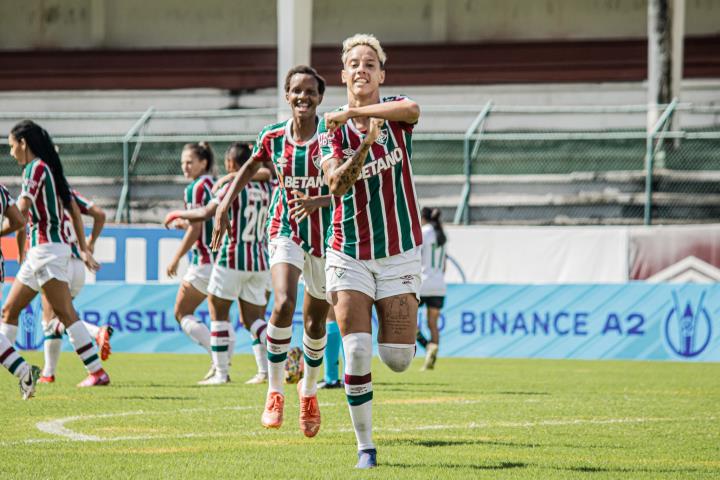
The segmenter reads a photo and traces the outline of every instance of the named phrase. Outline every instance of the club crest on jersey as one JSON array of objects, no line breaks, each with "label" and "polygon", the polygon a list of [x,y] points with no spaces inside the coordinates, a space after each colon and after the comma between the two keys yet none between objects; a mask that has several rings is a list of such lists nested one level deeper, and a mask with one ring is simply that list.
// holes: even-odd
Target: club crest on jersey
[{"label": "club crest on jersey", "polygon": [[375,142],[382,145],[386,145],[388,138],[388,132],[384,129],[382,130],[381,130]]},{"label": "club crest on jersey", "polygon": [[322,157],[321,156],[319,152],[317,152],[312,158],[313,165],[318,169],[320,169],[320,165]]}]

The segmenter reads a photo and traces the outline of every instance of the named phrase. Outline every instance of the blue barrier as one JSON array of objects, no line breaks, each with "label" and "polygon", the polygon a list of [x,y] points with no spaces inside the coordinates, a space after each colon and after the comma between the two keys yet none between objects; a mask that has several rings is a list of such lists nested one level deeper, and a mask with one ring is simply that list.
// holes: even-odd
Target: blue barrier
[{"label": "blue barrier", "polygon": [[[634,283],[611,285],[450,285],[441,319],[441,355],[459,357],[500,357],[594,359],[626,359],[720,361],[720,338],[718,324],[720,317],[720,285]],[[183,334],[173,317],[173,306],[178,286],[154,284],[138,285],[104,283],[86,286],[75,303],[82,319],[95,324],[109,324],[114,327],[113,350],[123,352],[153,352],[198,353],[202,351]],[[22,317],[18,346],[25,349],[41,347],[42,339],[37,298]],[[251,337],[237,322],[237,306],[230,311],[238,334],[236,351],[250,353]],[[302,332],[301,312],[297,311],[294,318],[293,345],[300,345]],[[198,318],[208,321],[207,307],[204,303],[198,310]]]}]

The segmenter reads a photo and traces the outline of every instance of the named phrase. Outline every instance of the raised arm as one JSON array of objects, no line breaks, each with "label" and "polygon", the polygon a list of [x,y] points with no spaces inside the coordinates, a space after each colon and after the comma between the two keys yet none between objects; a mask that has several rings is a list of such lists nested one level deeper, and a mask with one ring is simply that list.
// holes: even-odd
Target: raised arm
[{"label": "raised arm", "polygon": [[164,225],[167,229],[174,220],[181,219],[187,220],[190,222],[200,222],[205,221],[213,217],[218,206],[218,202],[212,201],[206,205],[206,206],[189,210],[174,210],[167,214],[163,222]]},{"label": "raised arm", "polygon": [[332,132],[352,118],[361,117],[369,117],[378,118],[390,121],[403,122],[410,124],[416,123],[420,116],[420,109],[417,103],[406,98],[400,100],[385,102],[358,107],[349,107],[344,110],[340,110],[326,113],[325,118],[328,131]]},{"label": "raised arm", "polygon": [[361,143],[359,148],[350,159],[344,160],[334,157],[332,157],[323,162],[322,166],[330,191],[334,195],[343,195],[349,190],[359,177],[364,163],[372,145],[378,137],[381,128],[384,123],[383,119],[372,118],[368,128],[367,134]]}]

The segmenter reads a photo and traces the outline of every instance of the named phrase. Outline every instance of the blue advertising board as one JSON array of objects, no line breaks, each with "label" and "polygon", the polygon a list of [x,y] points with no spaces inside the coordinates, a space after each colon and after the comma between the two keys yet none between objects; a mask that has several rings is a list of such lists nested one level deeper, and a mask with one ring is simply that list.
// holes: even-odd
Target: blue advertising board
[{"label": "blue advertising board", "polygon": [[[631,283],[612,285],[450,285],[440,322],[442,356],[463,357],[683,360],[696,361],[720,361],[720,285]],[[177,286],[151,283],[138,285],[106,282],[86,286],[75,302],[80,318],[91,323],[112,325],[115,330],[113,349],[117,352],[154,352],[199,353],[203,351],[183,334],[172,315]],[[42,343],[39,304],[37,298],[22,315],[18,347],[25,349],[39,348]],[[251,337],[237,322],[237,306],[230,312],[238,332],[236,351],[250,353]],[[302,326],[301,313],[296,311],[294,321],[293,345],[301,345]],[[197,311],[198,318],[208,321],[207,307],[204,303]],[[424,330],[424,312],[421,308],[420,323]]]}]

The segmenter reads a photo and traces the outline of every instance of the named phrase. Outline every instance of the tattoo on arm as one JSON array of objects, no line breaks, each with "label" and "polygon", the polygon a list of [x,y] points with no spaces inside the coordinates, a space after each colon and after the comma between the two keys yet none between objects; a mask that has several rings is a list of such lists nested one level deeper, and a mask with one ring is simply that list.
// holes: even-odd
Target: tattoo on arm
[{"label": "tattoo on arm", "polygon": [[361,170],[370,149],[369,145],[363,143],[358,151],[354,154],[352,158],[346,161],[337,168],[336,172],[338,176],[338,187],[344,191],[347,191],[357,180],[360,175]]}]

